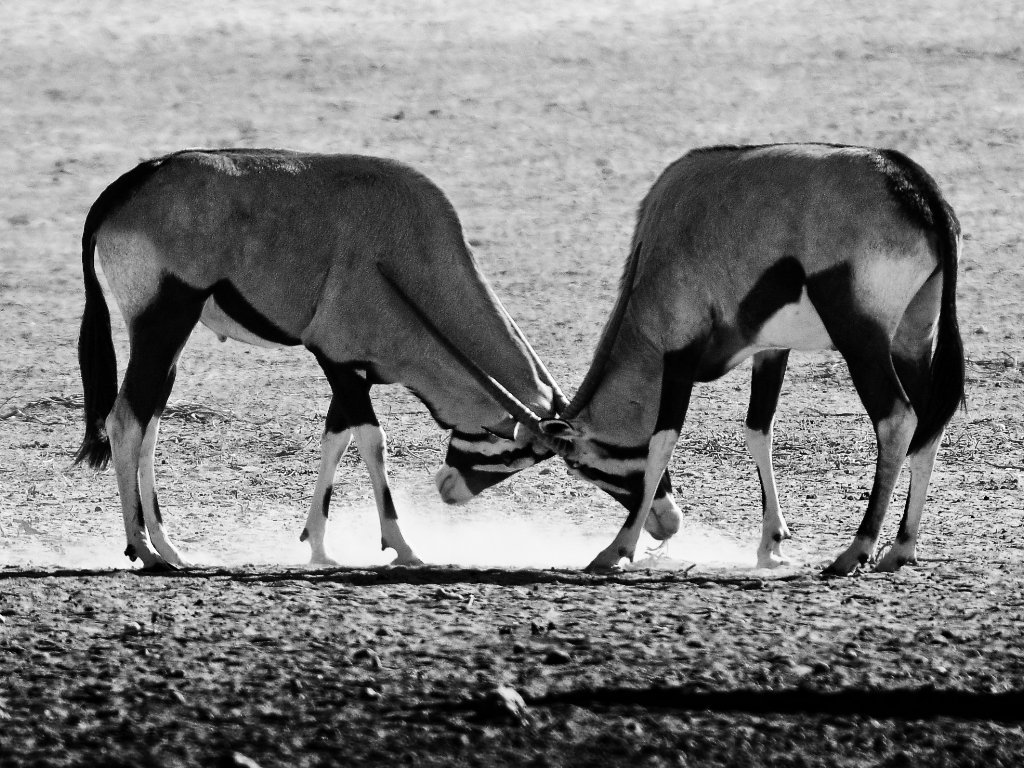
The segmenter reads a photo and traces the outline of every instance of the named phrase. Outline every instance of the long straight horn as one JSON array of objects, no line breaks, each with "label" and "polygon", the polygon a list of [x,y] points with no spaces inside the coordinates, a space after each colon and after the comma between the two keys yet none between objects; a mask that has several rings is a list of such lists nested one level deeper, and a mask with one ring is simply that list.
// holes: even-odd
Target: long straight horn
[{"label": "long straight horn", "polygon": [[611,316],[606,325],[592,363],[585,378],[571,401],[561,414],[563,419],[572,419],[587,405],[604,376],[606,367],[623,322],[629,299],[632,293],[639,260],[642,242],[637,242],[630,256],[620,287],[620,293]]},{"label": "long straight horn", "polygon": [[540,418],[450,341],[436,326],[422,310],[384,269],[383,265],[378,262],[377,267],[385,280],[412,311],[423,325],[435,338],[474,378],[495,401],[507,410],[512,417],[535,435],[542,435],[539,428]]},{"label": "long straight horn", "polygon": [[510,325],[521,342],[527,349],[534,363],[543,382],[552,389],[553,397],[553,406],[556,414],[561,414],[568,406],[568,400],[551,374],[539,357],[526,337],[499,299],[494,297]]}]

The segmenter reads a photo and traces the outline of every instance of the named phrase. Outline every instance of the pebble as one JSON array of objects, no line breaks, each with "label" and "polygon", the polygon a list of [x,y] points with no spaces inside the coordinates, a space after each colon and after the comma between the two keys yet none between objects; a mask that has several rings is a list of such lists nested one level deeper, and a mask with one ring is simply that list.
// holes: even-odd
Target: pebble
[{"label": "pebble", "polygon": [[572,659],[570,655],[567,653],[558,649],[553,649],[548,651],[542,660],[544,664],[553,665],[561,665],[571,663]]},{"label": "pebble", "polygon": [[367,648],[360,648],[353,653],[352,658],[353,661],[367,660],[372,668],[379,669],[383,666],[379,656],[374,650]]}]

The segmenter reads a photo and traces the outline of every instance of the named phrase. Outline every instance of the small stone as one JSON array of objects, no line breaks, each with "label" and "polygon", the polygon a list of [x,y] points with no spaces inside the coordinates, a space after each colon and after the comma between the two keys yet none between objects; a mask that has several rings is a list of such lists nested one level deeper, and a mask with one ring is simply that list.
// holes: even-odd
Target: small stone
[{"label": "small stone", "polygon": [[572,663],[572,657],[567,653],[558,649],[552,649],[546,653],[542,661],[544,664],[553,665],[562,665]]},{"label": "small stone", "polygon": [[262,768],[259,764],[247,756],[239,752],[233,752],[226,764],[233,767],[231,768]]},{"label": "small stone", "polygon": [[353,653],[352,658],[354,662],[365,660],[368,662],[373,669],[379,669],[383,666],[380,657],[374,650],[367,648],[360,648]]}]

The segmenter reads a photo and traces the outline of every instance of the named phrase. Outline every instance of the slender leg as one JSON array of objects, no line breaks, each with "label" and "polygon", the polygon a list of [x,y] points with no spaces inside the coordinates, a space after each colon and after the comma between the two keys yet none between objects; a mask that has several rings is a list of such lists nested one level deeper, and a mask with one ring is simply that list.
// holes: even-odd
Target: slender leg
[{"label": "slender leg", "polygon": [[894,543],[876,565],[875,570],[884,572],[895,571],[907,563],[916,564],[916,548],[919,526],[926,498],[930,477],[942,436],[941,432],[934,439],[909,456],[910,484],[904,513]]},{"label": "slender leg", "polygon": [[386,437],[375,415],[369,395],[370,384],[351,366],[334,362],[317,350],[313,350],[331,385],[333,397],[328,415],[320,474],[302,538],[310,538],[313,562],[329,562],[323,543],[334,469],[353,437],[370,475],[380,522],[382,549],[393,548],[397,554],[395,564],[422,564],[404,538],[397,522],[397,513],[388,484],[385,457]]},{"label": "slender leg", "polygon": [[157,552],[169,565],[180,568],[186,567],[187,563],[167,536],[163,524],[163,520],[157,496],[155,473],[155,449],[159,432],[160,418],[174,383],[176,368],[172,366],[164,389],[144,433],[141,447],[139,469],[139,489],[145,522],[151,541]]},{"label": "slender leg", "polygon": [[643,528],[679,437],[692,392],[693,383],[680,377],[686,371],[682,363],[667,356],[663,378],[659,414],[654,433],[650,439],[646,469],[644,475],[644,492],[638,507],[630,512],[623,526],[610,544],[596,556],[588,566],[588,570],[599,570],[615,567],[623,557],[633,559],[640,533]]},{"label": "slender leg", "polygon": [[[152,466],[152,455],[157,433],[155,414],[162,410],[173,382],[172,371],[179,353],[200,316],[201,304],[179,304],[170,296],[158,296],[150,307],[131,323],[131,349],[123,383],[106,423],[119,490],[127,540],[126,555],[132,560],[141,559],[145,569],[176,567],[182,563],[180,556],[167,539],[159,522],[158,504]],[[147,519],[154,523],[155,541],[151,541],[146,529]],[[140,488],[140,469],[144,469],[145,478]],[[140,491],[146,491],[145,505]],[[144,451],[149,457],[143,460]]]},{"label": "slender leg", "polygon": [[[875,571],[894,571],[908,563],[916,563],[916,546],[920,522],[927,496],[927,491],[937,452],[944,432],[940,431],[936,436],[910,453],[907,461],[910,474],[909,488],[903,516],[894,543],[876,565]],[[916,329],[915,323],[907,322],[902,328],[915,344],[910,344],[907,339],[898,336],[897,340],[914,359],[903,356],[894,357],[895,368],[916,412],[922,412],[927,404],[930,376],[931,350],[931,322],[922,329]],[[905,348],[915,346],[917,350]]]},{"label": "slender leg", "polygon": [[417,557],[405,540],[398,523],[398,517],[389,486],[386,471],[386,435],[379,425],[365,424],[354,429],[356,443],[362,458],[369,471],[376,501],[381,529],[381,549],[393,548],[398,555],[392,563],[398,565],[423,565],[422,561]]},{"label": "slender leg", "polygon": [[322,455],[319,473],[306,523],[299,540],[309,540],[312,552],[311,564],[338,565],[337,561],[330,556],[325,547],[324,541],[335,472],[339,463],[350,445],[353,435],[351,428],[344,428],[339,431],[333,431],[330,418],[322,439]]},{"label": "slender leg", "polygon": [[848,575],[869,561],[874,554],[879,532],[916,426],[917,418],[897,375],[886,345],[880,346],[865,345],[872,354],[844,352],[852,379],[874,425],[878,450],[875,476],[865,515],[852,543],[825,571],[825,575]]},{"label": "slender leg", "polygon": [[772,459],[772,435],[774,418],[788,362],[789,350],[759,352],[753,360],[750,400],[745,423],[746,445],[755,462],[762,491],[762,506],[763,512],[762,535],[757,551],[757,567],[771,568],[786,564],[790,561],[781,553],[781,542],[791,536],[782,513],[778,497]]}]

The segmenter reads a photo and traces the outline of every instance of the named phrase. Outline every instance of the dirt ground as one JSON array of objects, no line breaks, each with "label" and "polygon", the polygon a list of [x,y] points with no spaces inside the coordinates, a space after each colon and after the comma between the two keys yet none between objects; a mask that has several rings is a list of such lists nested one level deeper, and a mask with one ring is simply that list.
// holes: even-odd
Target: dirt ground
[{"label": "dirt ground", "polygon": [[[1017,766],[1024,760],[1024,557],[1022,475],[1024,136],[1024,11],[1014,0],[833,4],[805,2],[621,2],[482,5],[454,2],[176,4],[173,13],[135,4],[58,2],[5,6],[0,38],[0,766],[398,765]],[[199,329],[186,349],[161,435],[157,475],[171,534],[202,568],[160,576],[135,573],[126,559],[114,475],[70,465],[81,436],[81,389],[74,346],[83,302],[79,241],[85,212],[107,183],[141,159],[187,146],[273,146],[396,157],[424,171],[447,192],[494,287],[566,391],[578,386],[612,302],[637,203],[665,165],[695,145],[814,140],[899,148],[925,166],[943,187],[965,229],[958,307],[968,356],[969,409],[950,424],[932,483],[916,568],[824,581],[816,574],[847,544],[860,519],[872,476],[875,441],[839,358],[794,354],[776,425],[776,459],[796,564],[778,573],[753,569],[760,508],[756,475],[741,442],[750,366],[699,389],[672,465],[686,524],[660,566],[594,576],[579,570],[622,524],[619,507],[551,462],[523,473],[463,508],[445,509],[432,487],[445,436],[415,399],[397,388],[379,389],[374,400],[390,440],[392,481],[406,534],[437,567],[389,568],[377,548],[372,496],[365,469],[350,455],[338,472],[330,537],[346,568],[310,569],[298,539],[315,476],[329,390],[311,355],[225,344]],[[114,327],[120,363],[127,360],[123,327]],[[904,486],[883,534],[892,537]]]}]

